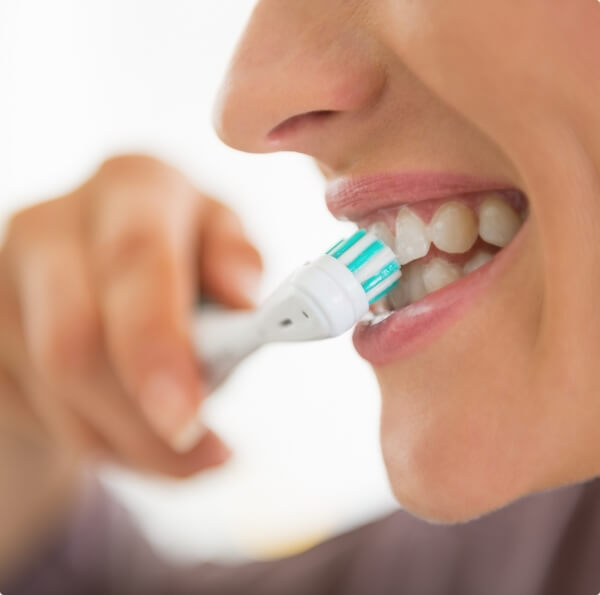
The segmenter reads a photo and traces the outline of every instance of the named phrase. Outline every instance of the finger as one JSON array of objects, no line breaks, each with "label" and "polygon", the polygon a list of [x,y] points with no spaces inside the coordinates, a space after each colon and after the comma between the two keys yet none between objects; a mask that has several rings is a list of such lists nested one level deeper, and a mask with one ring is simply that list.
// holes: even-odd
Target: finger
[{"label": "finger", "polygon": [[174,477],[186,477],[208,468],[223,464],[230,456],[229,448],[212,432],[208,432],[196,447],[182,455],[176,453],[157,437],[130,399],[125,396],[108,369],[103,369],[93,376],[88,375],[84,384],[72,376],[60,391],[53,394],[47,386],[37,382],[29,382],[29,391],[61,444],[73,447],[96,460],[115,462],[136,470],[157,473]]},{"label": "finger", "polygon": [[[12,344],[20,352],[19,363],[14,367],[23,391],[48,430],[59,444],[90,453],[106,450],[106,445],[94,430],[81,422],[72,410],[72,405],[66,397],[71,393],[85,394],[84,386],[89,380],[89,373],[99,359],[101,352],[101,337],[96,309],[87,281],[88,275],[82,260],[82,247],[66,227],[60,230],[57,237],[51,239],[41,232],[22,243],[15,255],[13,274],[20,304],[19,328],[22,340],[14,340]],[[18,334],[12,327],[13,340]]]},{"label": "finger", "polygon": [[156,473],[176,477],[186,477],[207,468],[223,464],[230,457],[230,451],[222,441],[212,432],[206,431],[200,442],[184,453],[177,453],[156,435],[132,400],[125,395],[114,375],[107,367],[100,367],[95,375],[89,376],[83,392],[78,392],[73,388],[63,394],[63,398],[68,400],[70,408],[77,413],[82,422],[99,433],[108,449],[101,453],[108,460],[119,463],[136,470]]},{"label": "finger", "polygon": [[138,404],[154,431],[179,452],[191,449],[201,437],[204,429],[198,419],[197,412],[204,391],[190,338],[189,314],[195,282],[191,255],[192,231],[200,207],[191,190],[166,176],[148,180],[147,176],[130,176],[128,172],[121,180],[113,181],[103,189],[102,206],[93,220],[92,254],[98,287],[102,323],[108,356],[126,393]]},{"label": "finger", "polygon": [[158,451],[152,458],[146,456],[141,460],[136,457],[123,456],[118,453],[109,460],[113,462],[129,468],[144,472],[182,479],[191,477],[201,472],[224,465],[231,458],[231,451],[219,437],[212,430],[207,430],[199,443],[191,450],[181,455],[175,453],[162,444],[162,450]]},{"label": "finger", "polygon": [[250,308],[254,305],[262,271],[262,260],[258,251],[245,235],[241,222],[237,215],[224,205],[212,199],[206,199],[207,203],[200,224],[199,262],[200,282],[202,293],[231,308]]},{"label": "finger", "polygon": [[184,457],[179,456],[157,437],[132,401],[127,397],[110,369],[103,351],[99,315],[89,283],[89,275],[84,258],[84,249],[77,241],[76,236],[65,228],[59,237],[37,243],[33,241],[19,251],[20,263],[15,268],[19,273],[24,333],[31,357],[33,370],[23,367],[28,372],[23,380],[34,405],[55,438],[65,446],[75,445],[89,455],[106,456],[135,468],[176,476],[184,476],[223,462],[228,451],[214,435],[199,447]]},{"label": "finger", "polygon": [[[4,339],[0,345],[0,358],[6,365],[4,373],[5,384],[9,369],[14,394],[18,392],[20,398],[12,400],[12,404],[21,407],[24,413],[23,417],[29,419],[36,433],[46,437],[51,437],[55,443],[70,449],[75,445],[77,449],[88,452],[100,450],[103,446],[99,437],[82,426],[72,413],[61,407],[55,402],[48,388],[42,392],[34,389],[40,382],[38,372],[30,357],[31,351],[25,340],[24,320],[30,320],[28,308],[32,303],[31,299],[22,299],[23,291],[29,282],[14,273],[31,273],[32,269],[29,261],[14,261],[15,254],[22,254],[23,244],[18,251],[4,250],[0,255],[0,286],[4,289],[0,294],[0,325]],[[37,296],[47,302],[44,298],[46,291],[37,293],[38,286],[30,287]],[[6,399],[12,392],[5,390],[6,384],[0,390],[2,398]],[[26,325],[30,328],[35,325]]]}]

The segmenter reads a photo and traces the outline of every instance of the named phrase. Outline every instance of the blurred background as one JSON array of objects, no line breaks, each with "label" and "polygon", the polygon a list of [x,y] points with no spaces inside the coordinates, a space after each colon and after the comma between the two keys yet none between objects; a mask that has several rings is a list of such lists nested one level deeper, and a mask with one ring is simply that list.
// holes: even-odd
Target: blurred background
[{"label": "blurred background", "polygon": [[[239,153],[222,145],[211,128],[212,104],[227,62],[255,2],[243,0],[0,0],[0,225],[14,211],[34,202],[68,191],[88,177],[105,157],[121,152],[142,151],[166,159],[184,171],[198,186],[237,208],[266,260],[264,295],[294,267],[322,252],[350,227],[334,220],[323,205],[323,183],[309,159],[295,154],[256,156]],[[235,451],[227,467],[181,483],[146,477],[115,469],[103,470],[102,481],[125,503],[160,550],[175,558],[209,558],[269,557],[294,552],[326,537],[380,515],[394,507],[378,446],[379,396],[371,369],[354,353],[349,336],[320,343],[269,347],[243,364],[227,384],[209,400],[205,417]]]}]

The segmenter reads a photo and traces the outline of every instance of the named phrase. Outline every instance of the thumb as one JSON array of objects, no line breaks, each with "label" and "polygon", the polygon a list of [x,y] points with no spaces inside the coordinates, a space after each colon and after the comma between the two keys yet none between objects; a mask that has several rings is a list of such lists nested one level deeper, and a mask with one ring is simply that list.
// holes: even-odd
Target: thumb
[{"label": "thumb", "polygon": [[201,222],[198,262],[200,266],[199,276],[202,294],[229,307],[242,309],[254,307],[263,268],[262,259],[257,249],[247,238],[239,217],[223,204],[208,198],[209,202]]}]

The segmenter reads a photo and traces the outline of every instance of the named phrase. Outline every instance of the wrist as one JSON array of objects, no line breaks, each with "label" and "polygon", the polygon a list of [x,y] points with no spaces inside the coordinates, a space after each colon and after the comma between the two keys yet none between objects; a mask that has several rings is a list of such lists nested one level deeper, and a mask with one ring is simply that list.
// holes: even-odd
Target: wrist
[{"label": "wrist", "polygon": [[59,450],[55,445],[39,436],[17,435],[13,432],[1,432],[0,437],[0,505],[2,513],[2,530],[0,534],[0,576],[8,575],[27,561],[66,513],[76,488],[79,466],[77,457],[63,450]]}]

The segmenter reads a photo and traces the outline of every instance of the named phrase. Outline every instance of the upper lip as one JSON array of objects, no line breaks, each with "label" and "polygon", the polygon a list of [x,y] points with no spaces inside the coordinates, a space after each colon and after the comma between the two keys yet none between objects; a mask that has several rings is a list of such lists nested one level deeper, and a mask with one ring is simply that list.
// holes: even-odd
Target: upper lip
[{"label": "upper lip", "polygon": [[327,185],[326,200],[328,208],[336,218],[356,221],[375,211],[402,204],[447,197],[476,192],[511,189],[515,187],[503,180],[483,178],[452,172],[411,171],[411,172],[388,173],[336,178]]}]

